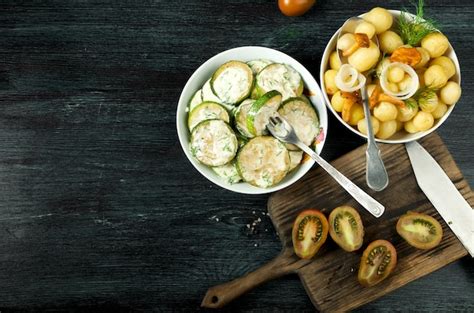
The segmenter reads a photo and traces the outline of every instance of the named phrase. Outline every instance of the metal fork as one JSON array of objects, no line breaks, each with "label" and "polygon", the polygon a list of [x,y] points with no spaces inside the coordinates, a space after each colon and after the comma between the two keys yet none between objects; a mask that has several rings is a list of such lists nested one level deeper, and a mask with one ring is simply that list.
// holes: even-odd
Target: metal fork
[{"label": "metal fork", "polygon": [[334,178],[346,191],[369,212],[376,217],[380,217],[384,212],[385,209],[383,205],[378,202],[353,183],[305,144],[300,141],[291,125],[282,117],[277,114],[269,119],[269,124],[266,126],[273,136],[281,141],[295,145],[306,153]]}]

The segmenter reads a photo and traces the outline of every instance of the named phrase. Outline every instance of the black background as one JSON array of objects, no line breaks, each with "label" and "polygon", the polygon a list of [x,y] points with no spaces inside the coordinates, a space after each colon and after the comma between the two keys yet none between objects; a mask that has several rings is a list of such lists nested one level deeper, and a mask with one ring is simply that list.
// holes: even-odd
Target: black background
[{"label": "black background", "polygon": [[[154,310],[159,311],[183,310],[196,311],[207,288],[242,275],[258,267],[278,254],[281,245],[265,212],[268,195],[249,196],[232,193],[212,184],[197,172],[187,160],[178,142],[175,121],[176,105],[183,86],[196,68],[213,55],[230,48],[247,45],[259,45],[278,49],[296,58],[318,78],[320,61],[324,47],[333,33],[348,17],[362,13],[377,5],[398,9],[409,5],[408,1],[368,1],[322,0],[306,15],[296,18],[285,17],[279,11],[275,1],[61,1],[1,1],[0,13],[0,309],[104,311]],[[468,181],[473,182],[472,135],[474,59],[472,55],[474,2],[461,0],[441,1],[427,0],[427,14],[440,21],[443,30],[455,48],[461,63],[463,96],[451,116],[439,131]],[[361,308],[367,311],[418,311],[451,310],[474,311],[474,262],[466,257]],[[305,312],[314,310],[297,277],[293,275],[266,284],[228,306],[226,310],[251,312],[270,311]],[[330,161],[364,142],[348,131],[331,116],[328,139],[322,155]],[[246,225],[260,219],[255,232],[248,232]]]}]

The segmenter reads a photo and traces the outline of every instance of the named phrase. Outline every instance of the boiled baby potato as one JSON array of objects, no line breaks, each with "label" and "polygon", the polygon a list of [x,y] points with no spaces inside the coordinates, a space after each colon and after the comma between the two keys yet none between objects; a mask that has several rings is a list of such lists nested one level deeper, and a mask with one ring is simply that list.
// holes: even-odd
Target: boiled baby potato
[{"label": "boiled baby potato", "polygon": [[448,48],[449,46],[449,42],[446,36],[439,32],[435,32],[429,34],[423,38],[421,42],[421,46],[429,52],[431,58],[436,58],[444,54]]},{"label": "boiled baby potato", "polygon": [[440,97],[443,102],[448,105],[452,105],[456,103],[459,99],[461,95],[461,87],[456,82],[450,81],[441,89],[440,93]]},{"label": "boiled baby potato", "polygon": [[404,123],[398,120],[396,120],[397,124],[396,132],[397,130],[397,132],[403,128]]},{"label": "boiled baby potato", "polygon": [[418,129],[414,126],[413,121],[414,120],[411,120],[404,123],[404,128],[406,132],[411,133],[417,133],[418,131]]},{"label": "boiled baby potato", "polygon": [[363,16],[363,19],[368,22],[372,24],[375,28],[376,32],[376,34],[380,34],[389,29],[390,29],[393,23],[393,18],[389,11],[383,8],[377,7],[375,7]]},{"label": "boiled baby potato", "polygon": [[391,121],[382,122],[380,123],[379,130],[375,136],[381,139],[387,139],[397,132],[397,122],[394,120],[389,120]]},{"label": "boiled baby potato", "polygon": [[412,79],[409,75],[405,73],[403,78],[402,81],[399,82],[398,85],[399,90],[406,90],[408,88],[412,81]]},{"label": "boiled baby potato", "polygon": [[416,50],[420,53],[421,57],[421,61],[413,67],[416,69],[422,68],[423,67],[428,63],[430,59],[430,55],[428,51],[424,48],[420,47],[417,47]]},{"label": "boiled baby potato", "polygon": [[374,115],[379,121],[384,122],[392,120],[394,120],[397,118],[398,112],[397,108],[394,104],[387,102],[382,101],[374,108],[373,113]]},{"label": "boiled baby potato", "polygon": [[346,33],[339,38],[337,42],[337,49],[344,51],[350,49],[356,42],[354,34],[350,33]]},{"label": "boiled baby potato", "polygon": [[418,112],[418,105],[417,107],[416,102],[414,99],[409,99],[408,100],[413,101],[415,102],[414,104],[416,105],[413,106],[406,105],[403,107],[398,107],[398,111],[397,120],[401,122],[406,122],[412,119]]},{"label": "boiled baby potato", "polygon": [[418,104],[422,111],[429,113],[433,112],[436,108],[438,104],[438,97],[435,92],[422,91],[420,94],[418,101]]},{"label": "boiled baby potato", "polygon": [[419,131],[425,131],[429,129],[433,126],[434,122],[434,119],[432,114],[426,112],[420,111],[414,116],[413,120],[413,124],[415,128]]},{"label": "boiled baby potato", "polygon": [[[405,77],[405,72],[401,67],[397,66],[392,66],[388,71],[388,75],[387,77],[390,82],[395,83],[400,83]],[[410,77],[409,74],[408,77]]]},{"label": "boiled baby potato", "polygon": [[335,52],[332,52],[329,58],[329,60],[330,68],[338,71],[341,66],[341,62],[338,55],[337,51],[333,51]]},{"label": "boiled baby potato", "polygon": [[342,112],[343,107],[344,103],[344,99],[342,98],[341,93],[342,92],[338,91],[332,96],[331,101],[331,105],[336,112]]},{"label": "boiled baby potato", "polygon": [[[366,135],[368,134],[368,129],[366,119],[364,118],[357,123],[357,127],[360,132]],[[376,135],[379,130],[380,124],[379,119],[378,121],[375,117],[371,116],[372,127],[374,135]]]},{"label": "boiled baby potato", "polygon": [[348,123],[353,126],[357,125],[359,121],[365,117],[363,106],[360,104],[356,104],[351,108],[350,117]]},{"label": "boiled baby potato", "polygon": [[398,85],[395,83],[389,82],[387,85],[388,88],[391,92],[396,93],[399,91]]},{"label": "boiled baby potato", "polygon": [[403,42],[400,36],[396,33],[392,31],[389,30],[384,32],[379,35],[379,41],[380,49],[384,52],[388,54],[392,54],[397,48],[403,45]]},{"label": "boiled baby potato", "polygon": [[370,40],[375,34],[376,30],[373,24],[369,23],[370,22],[363,21],[356,26],[354,33],[362,33],[367,35]]},{"label": "boiled baby potato", "polygon": [[423,76],[424,76],[424,82],[426,86],[437,89],[442,87],[446,85],[448,78],[442,66],[438,65],[434,64],[436,65],[431,65],[425,72]]},{"label": "boiled baby potato", "polygon": [[419,68],[421,69],[417,69],[416,72],[419,80],[419,84],[420,88],[426,86],[425,84],[424,73],[425,73],[427,69],[425,68]]},{"label": "boiled baby potato", "polygon": [[366,48],[361,47],[357,49],[354,53],[349,56],[348,60],[349,64],[356,68],[360,72],[364,72],[372,68],[378,61],[380,54],[380,50],[374,42],[370,41],[370,46]]},{"label": "boiled baby potato", "polygon": [[432,114],[434,119],[438,119],[442,117],[446,113],[448,108],[446,104],[442,102],[439,102],[436,108],[431,114]]},{"label": "boiled baby potato", "polygon": [[337,74],[337,70],[332,69],[327,71],[326,71],[324,75],[324,79],[326,91],[329,95],[332,95],[336,93],[339,89],[336,84],[335,79],[335,78]]},{"label": "boiled baby potato", "polygon": [[432,65],[440,65],[444,70],[448,79],[455,75],[456,71],[456,69],[453,61],[449,58],[445,56],[441,56],[439,57],[434,59],[429,63],[430,67]]}]

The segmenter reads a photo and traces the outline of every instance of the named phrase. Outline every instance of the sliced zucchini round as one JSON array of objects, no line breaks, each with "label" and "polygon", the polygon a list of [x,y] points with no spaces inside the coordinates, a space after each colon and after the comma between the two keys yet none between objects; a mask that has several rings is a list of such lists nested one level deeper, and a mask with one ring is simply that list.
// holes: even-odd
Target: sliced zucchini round
[{"label": "sliced zucchini round", "polygon": [[229,104],[237,104],[249,96],[253,86],[253,74],[251,69],[247,64],[240,61],[229,61],[219,67],[213,75],[210,82],[213,93],[219,97],[222,102]]},{"label": "sliced zucchini round", "polygon": [[248,130],[247,125],[247,121],[248,113],[255,101],[256,100],[250,99],[245,99],[239,106],[235,112],[234,116],[235,118],[235,126],[239,133],[243,136],[247,138],[251,138],[255,136]]},{"label": "sliced zucchini round", "polygon": [[289,171],[291,171],[300,165],[302,161],[303,157],[303,151],[289,151],[290,163],[290,167]]},{"label": "sliced zucchini round", "polygon": [[212,167],[213,171],[220,177],[225,180],[228,184],[234,184],[240,182],[242,179],[237,169],[236,165],[234,161],[233,161],[224,165],[215,167]]},{"label": "sliced zucchini round", "polygon": [[261,96],[259,92],[259,90],[256,85],[255,85],[251,92],[250,97],[251,99],[255,99],[255,100],[257,99]]},{"label": "sliced zucchini round", "polygon": [[271,90],[277,90],[282,94],[283,100],[293,97],[301,96],[304,86],[303,81],[299,73],[290,66],[285,64],[274,63],[267,66],[258,73],[256,79],[257,94],[263,94]]},{"label": "sliced zucchini round", "polygon": [[190,148],[192,155],[200,162],[211,167],[221,166],[230,162],[236,155],[238,148],[238,142],[235,133],[227,123],[222,120],[215,119],[213,120],[205,120],[195,126],[191,134]]},{"label": "sliced zucchini round", "polygon": [[213,92],[211,88],[210,81],[212,79],[210,79],[206,81],[206,82],[203,86],[201,90],[202,90],[202,100],[203,102],[208,101],[220,103],[221,101]]},{"label": "sliced zucchini round", "polygon": [[229,123],[230,119],[229,115],[226,109],[218,103],[214,102],[207,101],[202,103],[197,106],[189,113],[188,120],[188,127],[191,132],[194,127],[204,120],[216,119],[220,119],[228,123]]},{"label": "sliced zucchini round", "polygon": [[243,180],[252,185],[263,188],[268,188],[280,182],[285,177],[289,170],[290,166],[290,159],[288,151],[282,143],[276,139],[270,136],[260,136],[252,139],[241,148],[237,156],[237,167]]},{"label": "sliced zucchini round", "polygon": [[199,90],[195,92],[188,105],[188,110],[189,112],[193,110],[195,107],[203,102],[202,97],[202,91],[200,88]]},{"label": "sliced zucchini round", "polygon": [[[281,107],[278,109],[278,113],[292,125],[298,138],[306,145],[311,146],[319,132],[319,120],[316,112],[313,106],[304,101],[302,98],[290,98],[282,103]],[[288,150],[298,150],[297,146],[291,145],[287,145]]]},{"label": "sliced zucchini round", "polygon": [[247,62],[247,66],[248,64],[254,74],[254,75],[258,74],[262,69],[269,65],[273,63],[272,61],[265,59],[255,59],[257,60],[252,60]]},{"label": "sliced zucchini round", "polygon": [[282,98],[281,92],[274,90],[268,92],[254,102],[247,114],[247,127],[250,133],[254,136],[260,136],[266,133],[266,126],[270,117],[277,111],[280,105]]}]

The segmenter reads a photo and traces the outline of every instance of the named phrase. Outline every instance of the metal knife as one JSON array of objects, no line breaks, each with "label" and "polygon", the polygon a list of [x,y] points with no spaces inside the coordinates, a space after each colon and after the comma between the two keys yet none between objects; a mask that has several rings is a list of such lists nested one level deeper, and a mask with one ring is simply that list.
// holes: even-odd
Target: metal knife
[{"label": "metal knife", "polygon": [[414,141],[406,144],[406,149],[419,186],[436,209],[472,257],[474,257],[474,211],[469,204],[460,193],[441,167],[431,155],[418,143]]}]

